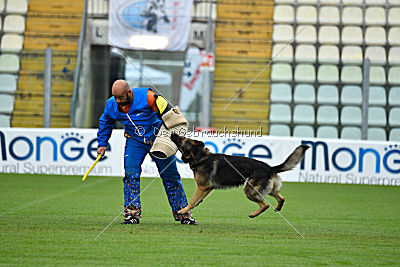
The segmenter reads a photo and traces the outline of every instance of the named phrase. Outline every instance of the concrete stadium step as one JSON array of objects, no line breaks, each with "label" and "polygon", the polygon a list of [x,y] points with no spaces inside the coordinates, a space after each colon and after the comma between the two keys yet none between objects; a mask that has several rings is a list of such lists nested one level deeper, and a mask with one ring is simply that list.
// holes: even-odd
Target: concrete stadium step
[{"label": "concrete stadium step", "polygon": [[[52,53],[52,72],[73,73],[76,63],[76,53]],[[27,53],[26,49],[22,55],[21,64],[21,70],[32,71],[38,71],[43,72],[45,68],[45,58],[44,53]]]},{"label": "concrete stadium step", "polygon": [[211,124],[211,128],[212,126],[218,130],[225,130],[225,129],[229,131],[245,130],[249,131],[259,131],[264,135],[268,134],[269,130],[269,122],[264,120],[254,120],[248,119],[244,120],[232,119],[213,119]]},{"label": "concrete stadium step", "polygon": [[263,80],[268,81],[270,77],[270,66],[266,67],[267,63],[264,65],[249,64],[245,64],[238,62],[222,63],[217,61],[215,65],[215,69],[214,76],[217,81],[219,78],[228,77],[235,77],[235,79],[240,79],[238,78],[249,80],[256,78],[256,80]]},{"label": "concrete stadium step", "polygon": [[39,32],[52,33],[56,34],[61,32],[64,33],[73,33],[80,32],[81,22],[81,18],[64,18],[52,17],[50,18],[42,16],[28,16],[26,26],[26,32]]},{"label": "concrete stadium step", "polygon": [[[44,90],[44,77],[43,73],[31,72],[25,72],[21,71],[18,81],[17,89],[17,93],[37,95],[43,94]],[[64,76],[66,75],[53,75],[52,80],[52,95],[67,96],[69,97],[72,96],[73,88],[73,75]]]},{"label": "concrete stadium step", "polygon": [[[14,109],[14,115],[23,115],[28,113],[30,114],[39,115],[43,116],[44,100],[44,96],[33,96],[28,94],[26,95],[21,93],[17,93],[15,98]],[[70,97],[51,97],[51,114],[54,115],[65,116],[69,116],[70,106]]]},{"label": "concrete stadium step", "polygon": [[272,50],[272,46],[271,41],[260,42],[256,42],[255,40],[248,41],[238,40],[226,40],[228,39],[220,40],[215,39],[217,43],[216,50],[216,56],[223,56],[228,57],[226,56],[239,57],[257,57],[266,59],[270,58]]},{"label": "concrete stadium step", "polygon": [[79,35],[50,35],[46,34],[46,35],[36,32],[26,32],[25,37],[23,48],[27,50],[44,50],[48,46],[55,50],[67,50],[65,51],[72,50],[70,51],[76,50],[78,41]]},{"label": "concrete stadium step", "polygon": [[236,98],[241,99],[257,100],[260,99],[268,99],[269,97],[269,90],[266,89],[262,90],[255,89],[257,90],[255,90],[247,88],[243,91],[241,87],[236,90],[232,90],[233,88],[224,89],[220,88],[214,88],[212,95],[212,98],[228,98],[232,99],[236,97]]},{"label": "concrete stadium step", "polygon": [[[39,115],[25,114],[19,115],[21,114],[16,114],[12,116],[11,127],[17,127],[32,128],[43,127],[43,116]],[[52,116],[50,120],[50,127],[53,128],[70,128],[71,126],[71,121],[69,117],[60,117]]]},{"label": "concrete stadium step", "polygon": [[67,14],[76,13],[81,15],[84,5],[84,1],[68,0],[59,1],[43,0],[30,0],[29,3],[29,12],[52,13],[62,14],[66,13]]},{"label": "concrete stadium step", "polygon": [[223,2],[218,1],[217,10],[217,17],[220,18],[245,19],[252,18],[250,19],[255,19],[272,20],[273,14],[273,2],[269,2],[237,1],[221,1]]}]

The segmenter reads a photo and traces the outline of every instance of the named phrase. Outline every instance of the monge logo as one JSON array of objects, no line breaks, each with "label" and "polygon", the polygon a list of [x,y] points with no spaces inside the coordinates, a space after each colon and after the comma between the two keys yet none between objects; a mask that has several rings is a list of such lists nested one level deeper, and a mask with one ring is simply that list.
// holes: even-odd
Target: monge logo
[{"label": "monge logo", "polygon": [[[92,159],[95,160],[97,155],[97,138],[91,139],[85,146],[84,137],[80,133],[68,132],[61,135],[61,139],[48,136],[24,136],[24,135],[13,137],[9,141],[1,130],[0,132],[0,139],[1,157],[2,161],[6,161],[8,157],[10,157],[18,161],[31,160],[41,161],[43,155],[51,153],[51,158],[54,162],[58,161],[60,156],[67,161],[77,161],[83,156],[86,150],[87,155]],[[107,151],[111,151],[111,147],[107,146]],[[101,160],[107,159],[104,156]]]},{"label": "monge logo", "polygon": [[[383,169],[392,174],[400,174],[400,146],[396,145],[388,145],[384,150],[380,152],[373,148],[369,147],[361,147],[357,149],[350,148],[345,146],[337,148],[331,151],[329,151],[327,143],[320,141],[304,141],[303,139],[302,144],[310,145],[312,151],[311,156],[311,170],[316,170],[317,162],[322,161],[325,171],[329,171],[332,167],[339,171],[345,172],[355,170],[361,173],[364,171],[364,164],[366,156],[373,156],[374,170],[376,174],[380,174]],[[309,156],[306,156],[301,163],[301,170],[305,170],[305,162]],[[347,158],[346,162],[340,161],[339,158],[343,156]],[[322,155],[317,153],[322,151]]]}]

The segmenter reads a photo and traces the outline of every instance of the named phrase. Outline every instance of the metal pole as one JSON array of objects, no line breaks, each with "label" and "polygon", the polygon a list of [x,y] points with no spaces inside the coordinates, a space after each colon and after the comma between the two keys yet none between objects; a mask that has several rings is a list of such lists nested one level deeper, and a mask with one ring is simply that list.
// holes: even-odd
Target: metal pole
[{"label": "metal pole", "polygon": [[367,140],[368,138],[368,110],[369,92],[370,62],[371,61],[367,58],[364,62],[363,67],[363,81],[362,85],[363,89],[362,108],[362,124],[361,126],[362,140]]},{"label": "metal pole", "polygon": [[[204,77],[203,86],[204,84],[203,91],[201,111],[202,117],[201,122],[201,126],[204,127],[209,127],[210,125],[210,111],[211,107],[210,102],[210,70],[206,69],[208,70],[203,70],[203,79]],[[213,1],[209,0],[209,9],[208,22],[206,44],[206,54],[208,55],[211,51],[211,42],[212,20],[212,2]]]},{"label": "metal pole", "polygon": [[46,128],[50,128],[51,105],[51,90],[52,68],[52,49],[48,46],[45,50],[45,60],[44,81],[44,96],[43,127]]}]

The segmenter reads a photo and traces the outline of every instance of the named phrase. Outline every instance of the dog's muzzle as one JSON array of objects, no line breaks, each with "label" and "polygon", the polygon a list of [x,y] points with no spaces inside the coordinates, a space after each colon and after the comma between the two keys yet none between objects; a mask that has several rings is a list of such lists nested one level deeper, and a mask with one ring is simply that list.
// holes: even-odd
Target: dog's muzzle
[{"label": "dog's muzzle", "polygon": [[176,106],[162,116],[163,123],[158,133],[150,152],[152,155],[158,158],[164,159],[176,154],[178,148],[176,144],[171,140],[171,134],[174,133],[178,134],[180,136],[185,136],[188,130],[188,122],[183,115],[178,106]]}]

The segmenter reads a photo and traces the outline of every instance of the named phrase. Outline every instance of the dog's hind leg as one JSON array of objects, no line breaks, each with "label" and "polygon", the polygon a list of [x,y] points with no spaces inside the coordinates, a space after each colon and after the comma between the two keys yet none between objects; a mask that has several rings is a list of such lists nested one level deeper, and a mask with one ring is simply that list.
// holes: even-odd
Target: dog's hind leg
[{"label": "dog's hind leg", "polygon": [[279,175],[274,175],[272,178],[273,184],[273,188],[271,193],[269,194],[272,196],[277,200],[278,204],[275,209],[275,211],[280,211],[285,201],[285,198],[280,194],[280,190],[282,186],[282,181]]},{"label": "dog's hind leg", "polygon": [[253,218],[259,215],[263,212],[269,208],[269,206],[264,200],[262,195],[260,195],[260,191],[258,190],[256,190],[250,185],[246,182],[246,183],[243,190],[248,199],[255,202],[259,205],[259,209],[255,211],[250,214],[249,215],[250,218]]}]

